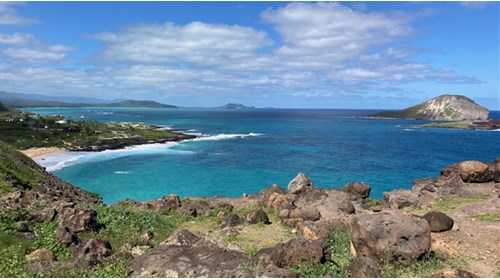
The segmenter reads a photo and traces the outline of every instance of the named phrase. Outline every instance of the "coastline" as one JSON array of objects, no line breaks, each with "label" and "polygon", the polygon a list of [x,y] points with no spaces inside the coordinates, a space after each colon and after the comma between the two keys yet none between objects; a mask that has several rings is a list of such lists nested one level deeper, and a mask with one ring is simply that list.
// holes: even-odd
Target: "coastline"
[{"label": "coastline", "polygon": [[46,157],[53,156],[69,152],[69,150],[63,148],[53,147],[43,147],[39,148],[32,148],[24,150],[18,150],[27,156],[34,160],[45,159]]}]

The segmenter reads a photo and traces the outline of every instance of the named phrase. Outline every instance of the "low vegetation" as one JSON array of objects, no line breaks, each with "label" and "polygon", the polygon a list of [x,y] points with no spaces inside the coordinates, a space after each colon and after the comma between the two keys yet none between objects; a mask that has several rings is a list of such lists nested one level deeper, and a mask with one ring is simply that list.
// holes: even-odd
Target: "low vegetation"
[{"label": "low vegetation", "polygon": [[470,127],[473,124],[472,121],[459,121],[455,122],[436,122],[425,124],[419,125],[419,127],[432,128],[449,128],[462,129],[466,129]]},{"label": "low vegetation", "polygon": [[432,210],[440,211],[445,213],[449,213],[461,207],[470,203],[476,202],[487,199],[491,196],[487,194],[477,194],[475,195],[466,195],[449,197],[441,198],[435,201],[435,202],[432,206]]}]

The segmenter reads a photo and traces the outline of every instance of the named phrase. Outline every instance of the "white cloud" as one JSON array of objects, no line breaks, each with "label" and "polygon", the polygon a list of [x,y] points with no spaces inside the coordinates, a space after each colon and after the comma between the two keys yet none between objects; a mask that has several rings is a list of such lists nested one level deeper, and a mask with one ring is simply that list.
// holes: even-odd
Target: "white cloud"
[{"label": "white cloud", "polygon": [[460,5],[466,9],[473,10],[483,10],[489,3],[490,2],[482,1],[462,1],[461,0]]},{"label": "white cloud", "polygon": [[0,44],[25,44],[33,40],[34,38],[33,34],[25,33],[3,34],[0,33],[0,34]]},{"label": "white cloud", "polygon": [[6,48],[3,52],[6,56],[19,62],[39,63],[42,62],[51,62],[60,61],[64,59],[66,55],[63,53],[48,50],[44,50],[32,48]]},{"label": "white cloud", "polygon": [[265,32],[259,31],[249,27],[209,24],[198,22],[194,22],[183,26],[168,23],[161,25],[138,25],[125,28],[118,33],[103,33],[86,36],[101,41],[105,44],[104,50],[97,56],[108,60],[129,61],[142,63],[175,62],[184,62],[202,64],[219,64],[224,61],[249,58],[257,50],[271,44]]},{"label": "white cloud", "polygon": [[25,25],[37,23],[40,22],[36,19],[32,18],[30,18],[18,15],[16,11],[12,6],[17,5],[21,5],[24,3],[20,2],[0,2],[0,25]]}]

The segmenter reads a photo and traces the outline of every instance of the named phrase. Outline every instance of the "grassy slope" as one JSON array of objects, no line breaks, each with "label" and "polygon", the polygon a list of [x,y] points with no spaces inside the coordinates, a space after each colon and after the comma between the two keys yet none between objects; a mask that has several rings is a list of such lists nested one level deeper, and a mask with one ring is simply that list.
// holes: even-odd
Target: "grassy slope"
[{"label": "grassy slope", "polygon": [[418,113],[416,112],[423,106],[420,104],[403,110],[397,111],[382,111],[371,116],[373,117],[394,118],[406,118],[415,119],[424,118],[426,114]]}]

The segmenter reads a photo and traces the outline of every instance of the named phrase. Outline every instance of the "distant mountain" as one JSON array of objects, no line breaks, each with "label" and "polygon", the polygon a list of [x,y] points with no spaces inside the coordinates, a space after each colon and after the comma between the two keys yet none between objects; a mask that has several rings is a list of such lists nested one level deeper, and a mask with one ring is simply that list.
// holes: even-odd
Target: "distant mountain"
[{"label": "distant mountain", "polygon": [[45,107],[137,107],[160,108],[177,108],[173,105],[163,104],[153,101],[120,100],[109,100],[85,97],[71,97],[49,96],[34,94],[12,93],[0,91],[0,102],[14,108]]},{"label": "distant mountain", "polygon": [[6,112],[11,110],[6,106],[1,103],[0,104],[0,112]]},{"label": "distant mountain", "polygon": [[177,108],[177,106],[159,103],[155,101],[147,101],[149,100],[144,101],[130,100],[125,100],[123,101],[114,103],[110,103],[105,105],[107,107],[137,107],[158,108]]},{"label": "distant mountain", "polygon": [[256,107],[252,106],[246,106],[242,104],[233,103],[229,103],[223,106],[217,108],[230,109],[253,109]]},{"label": "distant mountain", "polygon": [[118,102],[122,100],[111,100],[95,98],[78,96],[51,96],[36,94],[14,93],[10,92],[0,91],[0,101],[7,100],[15,100],[17,103],[22,104],[22,102],[31,101],[57,102],[63,103],[88,104],[101,104]]},{"label": "distant mountain", "polygon": [[476,120],[488,120],[489,110],[477,104],[472,100],[465,96],[459,95],[450,95],[446,94],[437,97],[412,107],[410,107],[400,111],[385,111],[372,115],[374,117],[397,118],[420,119],[430,120],[449,121]]}]

